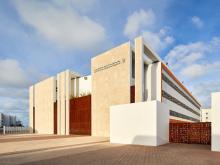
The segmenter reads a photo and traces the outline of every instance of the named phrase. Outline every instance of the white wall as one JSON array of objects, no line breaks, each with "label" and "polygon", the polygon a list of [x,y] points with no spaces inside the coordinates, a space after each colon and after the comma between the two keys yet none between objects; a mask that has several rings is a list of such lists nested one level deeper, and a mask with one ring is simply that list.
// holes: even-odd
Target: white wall
[{"label": "white wall", "polygon": [[201,109],[201,122],[211,122],[211,109]]},{"label": "white wall", "polygon": [[148,97],[147,101],[151,101],[156,100],[161,101],[161,62],[157,63],[151,64],[148,65],[147,76],[147,85]]},{"label": "white wall", "polygon": [[87,76],[81,77],[79,79],[79,95],[90,94],[91,94],[91,90],[92,86],[91,88],[92,84],[91,79],[91,75]]},{"label": "white wall", "polygon": [[212,93],[212,98],[211,102],[212,110],[212,137],[211,141],[212,139],[211,147],[212,151],[220,151],[220,92],[216,93]]},{"label": "white wall", "polygon": [[155,146],[161,145],[169,142],[169,113],[168,109],[166,105],[160,102],[156,101],[151,101],[147,102],[143,102],[113,106],[110,107],[110,143],[135,144]]}]

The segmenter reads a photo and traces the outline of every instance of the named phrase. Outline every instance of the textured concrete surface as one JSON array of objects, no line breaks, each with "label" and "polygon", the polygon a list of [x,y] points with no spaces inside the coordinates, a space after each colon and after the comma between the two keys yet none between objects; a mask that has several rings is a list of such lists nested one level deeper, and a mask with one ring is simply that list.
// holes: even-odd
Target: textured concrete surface
[{"label": "textured concrete surface", "polygon": [[[57,165],[61,164],[88,165],[118,164],[127,165],[141,165],[145,164],[150,165],[220,165],[220,153],[210,151],[210,146],[206,145],[173,144],[169,144],[157,147],[150,147],[134,145],[127,145],[111,144],[108,142],[104,142],[100,141],[96,142],[87,144],[85,143],[72,146],[68,146],[57,148],[39,151],[32,151],[24,153],[4,155],[0,155],[0,164],[8,165],[17,164],[23,164],[46,165],[50,164]],[[77,141],[78,137],[75,138],[71,137],[72,141]],[[38,140],[38,143],[41,144],[43,140]],[[59,138],[58,140],[62,141],[66,139]],[[81,136],[81,142],[83,139]],[[95,137],[89,137],[92,139]],[[58,145],[55,142],[54,145]]]}]

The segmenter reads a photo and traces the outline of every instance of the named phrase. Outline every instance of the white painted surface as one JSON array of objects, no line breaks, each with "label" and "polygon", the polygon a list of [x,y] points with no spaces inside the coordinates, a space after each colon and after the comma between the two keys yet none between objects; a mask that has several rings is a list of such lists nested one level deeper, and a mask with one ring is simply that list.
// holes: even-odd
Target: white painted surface
[{"label": "white painted surface", "polygon": [[79,96],[82,95],[86,95],[91,94],[91,87],[92,89],[91,85],[92,87],[91,80],[91,75],[87,76],[81,77],[79,79]]},{"label": "white painted surface", "polygon": [[209,109],[201,109],[201,122],[211,122],[211,115],[212,117],[211,112],[213,110]]},{"label": "white painted surface", "polygon": [[216,93],[212,93],[212,98],[211,102],[212,108],[212,142],[211,147],[212,151],[219,151],[220,153],[220,92]]},{"label": "white painted surface", "polygon": [[149,102],[143,102],[113,106],[110,107],[110,142],[113,143],[132,144],[136,144],[154,146],[165,144],[169,142],[169,112],[166,105],[160,102],[156,101],[151,101]]}]

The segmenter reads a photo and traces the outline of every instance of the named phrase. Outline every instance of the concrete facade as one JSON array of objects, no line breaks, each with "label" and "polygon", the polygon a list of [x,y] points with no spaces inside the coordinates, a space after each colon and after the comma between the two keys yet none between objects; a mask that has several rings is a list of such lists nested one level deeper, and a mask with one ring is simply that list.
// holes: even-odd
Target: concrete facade
[{"label": "concrete facade", "polygon": [[[142,37],[136,38],[134,47],[128,42],[105,52],[91,59],[91,75],[87,76],[82,76],[74,72],[67,70],[63,72],[59,73],[55,76],[30,87],[30,126],[34,126],[33,117],[33,106],[35,109],[35,118],[39,118],[43,113],[46,106],[49,112],[46,123],[51,122],[44,129],[38,124],[42,119],[35,119],[35,126],[37,133],[52,133],[54,120],[54,107],[52,107],[56,101],[57,109],[57,133],[60,135],[68,135],[70,128],[70,99],[80,97],[87,95],[91,95],[91,104],[89,104],[91,111],[91,132],[92,136],[101,136],[113,138],[115,142],[120,142],[121,136],[128,136],[126,142],[130,144],[137,133],[143,133],[145,137],[151,134],[155,136],[152,140],[146,141],[138,140],[133,142],[137,144],[161,145],[167,142],[167,130],[169,123],[169,119],[174,121],[178,120],[190,122],[195,122],[200,120],[200,109],[201,105],[199,103],[186,88],[174,75],[168,67],[160,58],[144,41]],[[130,124],[129,121],[134,124],[135,127],[143,129],[142,132],[135,132],[134,127],[128,129],[122,122]],[[113,117],[111,117],[110,108],[113,109],[119,109],[119,111],[113,113]],[[124,134],[119,133],[124,129],[132,131]],[[128,114],[132,113],[136,116],[131,122],[132,117]],[[48,90],[49,93],[40,98]],[[121,127],[116,127],[118,123]],[[80,122],[76,124],[84,124]],[[44,103],[41,99],[44,98]]]},{"label": "concrete facade", "polygon": [[123,104],[130,103],[130,89],[131,79],[130,81],[131,75],[131,50],[130,43],[126,43],[102,54],[95,57],[92,60],[91,73],[92,71],[92,136],[109,136],[109,107],[112,105]]},{"label": "concrete facade", "polygon": [[210,109],[201,109],[201,122],[211,122],[212,120],[212,110]]},{"label": "concrete facade", "polygon": [[[35,129],[35,133],[44,134],[54,134],[54,108],[56,102],[57,104],[57,134],[62,135],[69,135],[69,101],[71,97],[78,97],[80,93],[79,86],[80,79],[78,74],[67,70],[60,73],[53,77],[51,77],[34,85],[30,87],[29,92],[29,126],[33,129]],[[34,116],[35,114],[35,121],[33,121]],[[88,86],[86,90],[90,90]],[[81,92],[85,92],[82,89]],[[43,122],[46,125],[42,125]]]}]

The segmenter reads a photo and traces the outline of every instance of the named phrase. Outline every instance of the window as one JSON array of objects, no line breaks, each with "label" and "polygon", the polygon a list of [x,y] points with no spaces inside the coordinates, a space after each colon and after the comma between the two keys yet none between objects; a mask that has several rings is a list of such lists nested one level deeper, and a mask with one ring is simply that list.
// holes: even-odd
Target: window
[{"label": "window", "polygon": [[135,78],[135,54],[132,50],[132,78]]},{"label": "window", "polygon": [[208,117],[205,118],[208,119]]}]

